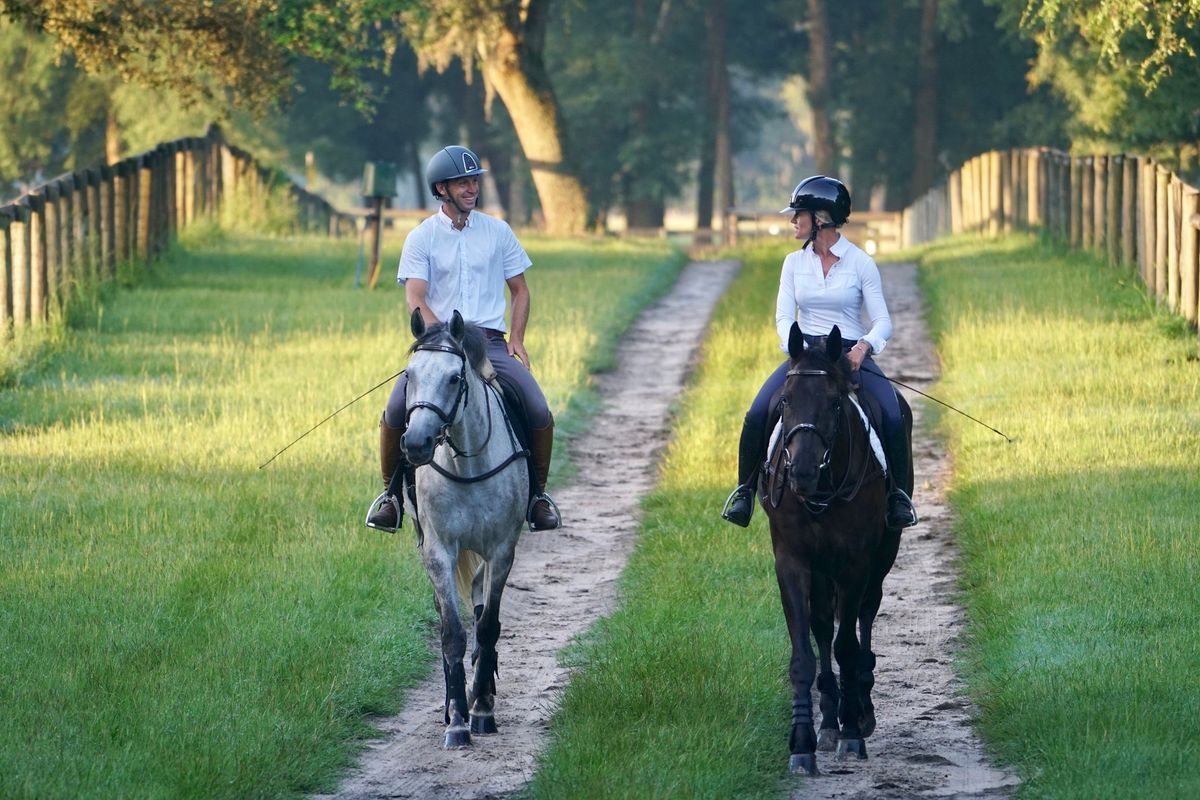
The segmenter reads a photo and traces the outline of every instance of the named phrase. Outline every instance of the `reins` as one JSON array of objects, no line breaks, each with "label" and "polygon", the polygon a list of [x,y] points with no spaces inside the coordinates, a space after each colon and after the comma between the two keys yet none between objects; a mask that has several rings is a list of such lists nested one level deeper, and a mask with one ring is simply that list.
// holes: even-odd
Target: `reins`
[{"label": "reins", "polygon": [[[793,425],[780,440],[778,457],[782,463],[772,473],[777,491],[767,493],[773,508],[779,508],[786,485],[786,476],[791,463],[791,456],[787,446],[792,437],[800,433],[810,433],[816,435],[825,447],[821,462],[818,468],[820,475],[829,477],[830,489],[808,497],[798,497],[811,515],[817,516],[837,502],[850,502],[856,497],[872,471],[869,445],[863,437],[866,448],[857,475],[852,478],[851,467],[855,450],[855,436],[845,405],[842,400],[846,393],[839,393],[837,421],[831,441],[827,440],[815,424],[804,422]],[[839,482],[835,487],[832,473],[832,451],[843,428],[843,420],[847,447],[847,464]],[[788,371],[787,377],[828,377],[828,371],[820,369],[794,369]],[[782,406],[787,404],[786,396],[779,399]]]},{"label": "reins", "polygon": [[503,411],[502,402],[496,389],[481,380],[484,385],[484,414],[487,419],[487,434],[474,453],[464,451],[454,442],[450,431],[467,402],[469,382],[467,376],[467,356],[463,350],[446,345],[427,344],[414,347],[413,351],[445,352],[461,358],[459,389],[449,412],[444,411],[436,404],[425,401],[418,401],[410,403],[406,412],[406,425],[414,410],[423,408],[434,412],[443,423],[434,446],[434,450],[446,443],[458,458],[467,459],[474,458],[484,454],[493,434],[493,421],[491,407],[491,398],[494,393],[504,418],[513,450],[509,457],[493,468],[478,475],[466,477],[446,469],[433,460],[428,463],[437,473],[452,481],[467,484],[489,479],[502,471],[515,461],[528,457],[529,451],[521,447],[511,421]]}]

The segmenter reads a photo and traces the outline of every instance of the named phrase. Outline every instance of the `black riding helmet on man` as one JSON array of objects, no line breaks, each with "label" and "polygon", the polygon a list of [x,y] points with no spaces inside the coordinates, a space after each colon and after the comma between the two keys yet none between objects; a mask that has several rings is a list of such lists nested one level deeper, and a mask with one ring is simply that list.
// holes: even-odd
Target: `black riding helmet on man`
[{"label": "black riding helmet on man", "polygon": [[[481,175],[487,172],[477,155],[467,147],[452,145],[440,149],[427,163],[425,181],[441,206],[406,237],[396,278],[403,287],[410,313],[419,310],[427,326],[450,319],[455,310],[484,332],[488,357],[499,376],[520,395],[530,434],[531,499],[527,521],[534,530],[554,529],[561,525],[557,508],[545,491],[553,449],[553,420],[543,393],[532,374],[524,338],[530,312],[531,294],[523,273],[533,264],[506,222],[478,210]],[[385,489],[368,511],[366,526],[387,531],[397,530],[404,515],[399,486],[410,471],[400,443],[406,427],[405,393],[408,381],[403,373],[396,381],[380,423],[381,468]],[[511,301],[510,320],[506,320],[505,288]]]},{"label": "black riding helmet on man", "polygon": [[[845,339],[845,355],[863,387],[878,401],[882,414],[882,436],[891,478],[886,523],[891,528],[903,528],[916,524],[917,516],[911,500],[902,487],[908,485],[911,474],[911,449],[894,389],[871,356],[886,347],[892,328],[877,266],[870,256],[842,236],[838,229],[848,220],[852,208],[850,192],[840,180],[818,174],[799,183],[791,193],[790,202],[780,213],[791,214],[796,240],[803,242],[800,249],[784,258],[776,304],[775,322],[782,348],[786,352],[791,324],[798,320],[808,339],[826,335],[836,324]],[[722,517],[744,528],[750,522],[759,467],[766,458],[767,425],[777,419],[772,403],[785,381],[790,360],[786,358],[761,387],[745,417],[739,442],[738,484],[727,500]],[[864,308],[871,322],[868,329],[861,323]]]}]

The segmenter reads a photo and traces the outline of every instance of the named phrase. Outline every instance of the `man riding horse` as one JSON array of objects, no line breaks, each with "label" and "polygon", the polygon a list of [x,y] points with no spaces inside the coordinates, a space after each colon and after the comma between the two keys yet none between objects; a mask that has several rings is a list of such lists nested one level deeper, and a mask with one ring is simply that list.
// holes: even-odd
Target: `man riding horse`
[{"label": "man riding horse", "polygon": [[[518,394],[528,425],[531,466],[531,500],[527,517],[532,530],[558,529],[560,522],[556,507],[545,491],[553,447],[553,419],[544,395],[532,374],[524,340],[532,297],[524,275],[532,262],[506,222],[479,211],[480,175],[486,172],[475,152],[455,144],[439,150],[426,165],[426,182],[441,208],[417,226],[405,240],[396,279],[403,287],[410,312],[419,311],[427,325],[450,320],[455,310],[483,331],[487,341],[487,355],[502,382]],[[400,443],[405,430],[407,376],[402,373],[395,384],[380,422],[380,455],[385,494],[374,504],[365,524],[391,533],[399,528],[404,512],[398,489],[409,468]],[[511,331],[505,326],[505,285],[511,298]]]}]

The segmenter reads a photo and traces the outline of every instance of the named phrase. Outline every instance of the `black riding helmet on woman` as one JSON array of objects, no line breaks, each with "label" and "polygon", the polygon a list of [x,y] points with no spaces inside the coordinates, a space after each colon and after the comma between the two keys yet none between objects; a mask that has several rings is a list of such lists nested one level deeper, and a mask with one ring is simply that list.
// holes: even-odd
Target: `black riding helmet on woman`
[{"label": "black riding helmet on woman", "polygon": [[[796,238],[803,245],[784,259],[776,304],[775,322],[782,348],[786,353],[791,323],[798,321],[808,340],[828,334],[836,324],[845,340],[845,354],[862,387],[878,400],[883,416],[883,442],[893,484],[888,497],[887,526],[902,529],[918,522],[911,500],[901,487],[907,485],[911,472],[911,448],[893,387],[871,357],[885,348],[893,330],[876,264],[871,257],[840,234],[838,229],[848,220],[852,207],[849,189],[838,179],[817,174],[799,183],[792,192],[789,205],[780,211],[791,215]],[[768,426],[778,418],[772,403],[785,379],[790,360],[786,358],[761,387],[745,417],[739,442],[738,484],[726,502],[722,517],[735,524],[747,527],[753,514],[754,488],[760,465],[765,461]],[[865,308],[871,326],[865,329],[861,320]]]}]

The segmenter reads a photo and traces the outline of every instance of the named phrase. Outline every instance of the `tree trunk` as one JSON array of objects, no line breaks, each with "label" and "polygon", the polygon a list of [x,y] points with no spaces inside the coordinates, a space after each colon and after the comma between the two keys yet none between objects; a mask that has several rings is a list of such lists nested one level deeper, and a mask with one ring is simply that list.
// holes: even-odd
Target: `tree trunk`
[{"label": "tree trunk", "polygon": [[830,35],[825,0],[808,0],[809,12],[809,74],[808,97],[813,119],[813,138],[816,167],[819,173],[829,175],[836,171],[836,149],[829,107],[832,54],[830,46]]},{"label": "tree trunk", "polygon": [[920,197],[933,185],[937,164],[936,118],[937,114],[937,41],[936,21],[938,10],[938,0],[923,0],[918,63],[917,88],[915,104],[914,151],[914,164],[911,182],[910,201]]},{"label": "tree trunk", "polygon": [[[484,77],[495,90],[508,110],[523,151],[530,165],[532,177],[541,204],[546,232],[558,235],[569,235],[584,231],[587,223],[587,204],[582,186],[566,157],[565,130],[557,101],[546,75],[541,53],[547,4],[529,0],[525,3],[510,3],[505,25],[481,58]],[[526,6],[525,20],[520,20],[520,8]]]},{"label": "tree trunk", "polygon": [[713,85],[714,161],[714,180],[716,195],[716,210],[723,220],[726,213],[736,202],[734,187],[731,112],[731,89],[726,54],[726,20],[724,0],[714,0],[710,5],[709,28],[710,53]]}]

